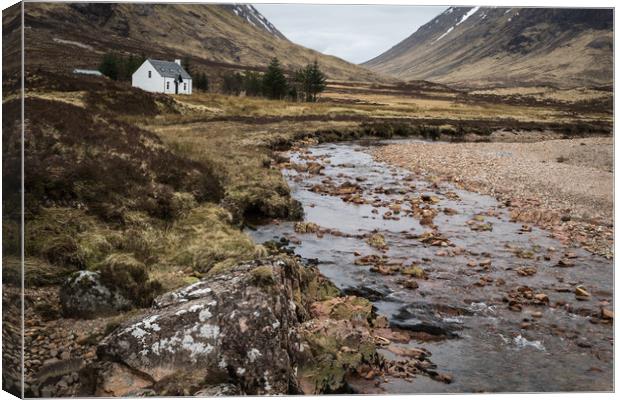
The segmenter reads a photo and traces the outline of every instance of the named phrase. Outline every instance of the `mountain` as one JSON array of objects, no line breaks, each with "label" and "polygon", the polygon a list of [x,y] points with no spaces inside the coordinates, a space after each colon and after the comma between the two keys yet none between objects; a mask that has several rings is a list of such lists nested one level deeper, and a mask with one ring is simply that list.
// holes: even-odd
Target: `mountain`
[{"label": "mountain", "polygon": [[563,87],[612,85],[613,79],[613,9],[584,9],[451,7],[428,23],[419,28],[416,32],[384,53],[362,65],[380,73],[406,80],[421,79],[467,87],[549,85]]},{"label": "mountain", "polygon": [[285,68],[293,70],[317,59],[329,78],[339,80],[372,81],[386,81],[373,72],[335,57],[322,54],[291,42],[251,5],[235,4],[222,5],[192,4],[87,3],[25,3],[26,48],[27,68],[50,68],[66,72],[76,68],[96,68],[105,52],[113,51],[138,54],[157,59],[189,58],[194,65],[215,68],[252,69],[259,70],[264,68],[273,56],[278,57]]}]

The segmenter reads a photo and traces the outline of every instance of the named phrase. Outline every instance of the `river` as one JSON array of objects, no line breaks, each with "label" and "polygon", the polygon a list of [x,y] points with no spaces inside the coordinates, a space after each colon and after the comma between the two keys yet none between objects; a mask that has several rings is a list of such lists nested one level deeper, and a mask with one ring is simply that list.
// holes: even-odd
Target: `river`
[{"label": "river", "polygon": [[[293,251],[305,259],[316,260],[321,272],[345,292],[363,295],[371,300],[379,313],[388,316],[392,326],[413,332],[410,346],[427,348],[438,370],[453,375],[450,385],[420,375],[410,382],[392,378],[380,386],[388,393],[591,391],[613,390],[613,326],[597,317],[602,306],[613,300],[613,262],[576,248],[567,248],[545,231],[510,221],[506,207],[491,197],[461,190],[445,182],[436,182],[428,177],[415,176],[405,170],[375,161],[370,154],[376,144],[351,143],[324,144],[284,154],[295,164],[318,163],[324,167],[320,173],[299,172],[293,168],[283,170],[294,197],[303,204],[306,221],[316,223],[329,233],[296,233],[292,222],[273,222],[248,232],[258,243],[285,238],[290,241]],[[417,289],[404,287],[403,266],[419,265],[426,277],[416,279]],[[433,215],[434,230],[413,214],[412,202]],[[365,238],[374,233],[382,234],[388,247],[382,250],[370,246]],[[361,265],[360,257],[374,255],[389,267],[378,272],[374,265]],[[354,196],[331,193],[325,188],[355,187]],[[577,300],[574,289],[582,285],[591,296]],[[437,239],[422,241],[420,235],[433,230]],[[385,357],[398,358],[386,350],[380,350]],[[564,259],[568,266],[557,266]]]}]

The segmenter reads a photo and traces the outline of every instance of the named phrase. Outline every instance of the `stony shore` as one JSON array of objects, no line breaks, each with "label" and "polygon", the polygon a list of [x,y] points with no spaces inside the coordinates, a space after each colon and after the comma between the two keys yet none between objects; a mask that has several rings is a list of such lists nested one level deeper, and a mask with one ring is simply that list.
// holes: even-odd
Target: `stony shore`
[{"label": "stony shore", "polygon": [[532,223],[549,230],[560,240],[580,246],[589,251],[609,258],[613,257],[613,138],[582,138],[580,139],[551,140],[529,143],[439,143],[419,142],[389,145],[378,148],[373,154],[378,160],[403,167],[432,179],[451,182],[465,189],[494,196],[509,206],[512,218],[523,222]]}]

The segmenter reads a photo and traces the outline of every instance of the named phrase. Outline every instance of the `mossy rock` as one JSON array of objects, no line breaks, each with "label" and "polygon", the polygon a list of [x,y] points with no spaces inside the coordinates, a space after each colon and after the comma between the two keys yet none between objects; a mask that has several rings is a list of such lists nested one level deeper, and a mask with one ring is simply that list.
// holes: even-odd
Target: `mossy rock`
[{"label": "mossy rock", "polygon": [[412,276],[416,278],[425,278],[426,274],[424,270],[419,266],[414,264],[401,270],[402,275],[407,275]]},{"label": "mossy rock", "polygon": [[308,348],[301,362],[299,377],[304,394],[336,393],[343,393],[347,391],[346,377],[356,373],[364,366],[378,366],[381,359],[377,352],[376,346],[369,330],[353,326],[350,321],[330,319],[326,320],[311,320],[301,328],[301,336]]},{"label": "mossy rock", "polygon": [[315,233],[319,232],[320,228],[321,227],[317,224],[312,222],[296,222],[294,226],[294,231],[297,233],[303,234],[310,233]]},{"label": "mossy rock", "polygon": [[373,316],[373,307],[371,302],[364,298],[353,296],[348,296],[344,297],[336,297],[328,300],[316,302],[312,306],[312,310],[315,317],[322,318],[328,318],[336,320],[359,321],[366,323],[370,322]]},{"label": "mossy rock", "polygon": [[313,274],[308,281],[307,285],[304,289],[304,296],[311,302],[328,300],[340,296],[341,292],[332,282],[319,274],[315,271],[306,274],[309,275]]},{"label": "mossy rock", "polygon": [[370,246],[380,250],[387,249],[387,244],[383,235],[379,233],[375,233],[370,236],[366,241]]},{"label": "mossy rock", "polygon": [[103,283],[99,272],[87,271],[80,271],[71,275],[62,286],[60,292],[60,299],[63,315],[67,317],[92,318],[111,315],[131,309],[133,305],[132,300],[120,293],[120,291],[110,287]]}]

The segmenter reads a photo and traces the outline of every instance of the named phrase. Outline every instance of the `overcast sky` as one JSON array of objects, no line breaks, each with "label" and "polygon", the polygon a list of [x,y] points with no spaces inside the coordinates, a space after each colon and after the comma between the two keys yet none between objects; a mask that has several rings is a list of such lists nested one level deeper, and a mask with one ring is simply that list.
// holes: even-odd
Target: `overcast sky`
[{"label": "overcast sky", "polygon": [[432,6],[391,6],[369,5],[321,5],[277,4],[255,4],[253,5],[291,41],[327,54],[334,55],[354,63],[364,62],[380,54],[410,35],[421,26],[445,10],[448,7]]}]

